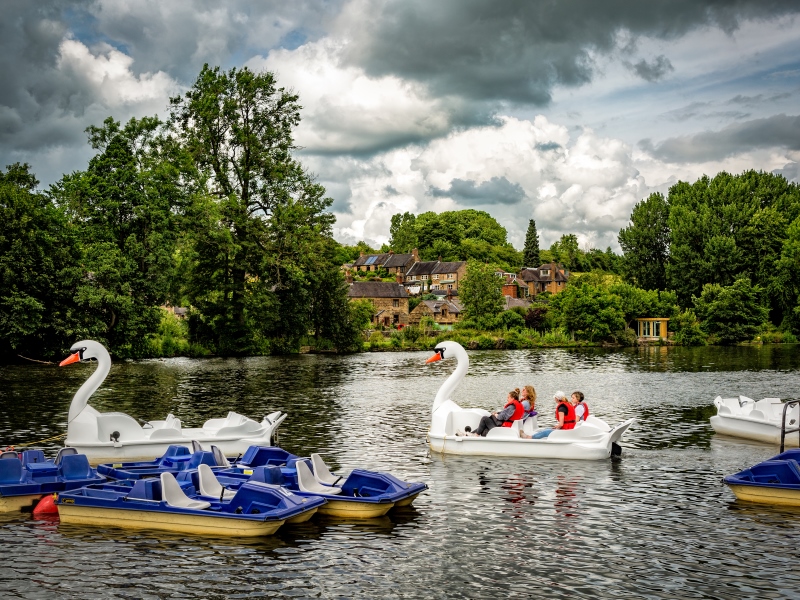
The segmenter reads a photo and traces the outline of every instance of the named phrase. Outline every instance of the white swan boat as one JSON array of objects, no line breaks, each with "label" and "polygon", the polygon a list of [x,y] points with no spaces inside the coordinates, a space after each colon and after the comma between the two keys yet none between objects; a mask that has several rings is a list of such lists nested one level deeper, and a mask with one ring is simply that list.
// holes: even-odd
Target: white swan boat
[{"label": "white swan boat", "polygon": [[251,445],[270,446],[272,434],[287,415],[278,411],[266,416],[261,423],[234,412],[229,412],[227,417],[207,420],[201,428],[182,428],[181,420],[169,414],[165,420],[147,422],[143,426],[129,415],[120,412],[100,413],[88,404],[88,400],[104,381],[111,367],[111,359],[105,347],[96,341],[85,340],[74,344],[70,350],[73,354],[61,362],[60,366],[95,358],[98,364],[96,370],[78,390],[71,403],[68,416],[68,430],[65,445],[76,448],[79,453],[86,454],[92,464],[122,460],[128,461],[153,459],[163,455],[170,445],[178,444],[192,448],[192,441],[216,445],[226,456],[244,453]]},{"label": "white swan boat", "polygon": [[[718,413],[710,418],[710,424],[716,433],[726,435],[754,440],[777,445],[781,443],[781,429],[784,407],[783,402],[778,398],[767,398],[757,401],[742,395],[737,398],[723,398],[719,396],[713,401]],[[795,405],[788,408],[786,416],[786,429],[797,429],[800,419],[800,407]],[[786,434],[785,446],[798,446],[798,434],[790,435]]]},{"label": "white swan boat", "polygon": [[494,427],[483,437],[464,435],[466,426],[476,429],[482,417],[490,414],[487,410],[462,408],[451,399],[452,394],[466,374],[469,366],[469,358],[463,347],[456,342],[448,341],[438,344],[435,349],[436,354],[428,359],[428,363],[443,359],[457,358],[457,368],[439,389],[433,404],[431,427],[428,434],[429,447],[434,451],[447,454],[500,456],[511,457],[597,460],[609,458],[614,450],[620,449],[617,443],[635,419],[630,419],[612,428],[604,421],[591,415],[585,422],[580,422],[572,430],[555,430],[545,439],[521,439],[520,429],[531,435],[538,427],[536,417],[515,421],[511,427]]}]

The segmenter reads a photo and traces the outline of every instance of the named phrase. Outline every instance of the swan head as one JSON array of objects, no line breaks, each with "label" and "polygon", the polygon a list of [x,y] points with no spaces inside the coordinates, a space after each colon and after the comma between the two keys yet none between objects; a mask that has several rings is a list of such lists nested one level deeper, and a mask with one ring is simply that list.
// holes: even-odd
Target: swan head
[{"label": "swan head", "polygon": [[434,349],[435,354],[428,359],[427,358],[426,364],[444,359],[453,358],[458,358],[462,355],[466,354],[462,346],[458,342],[448,341],[443,341],[436,345]]},{"label": "swan head", "polygon": [[76,362],[83,361],[93,358],[97,359],[104,356],[108,356],[108,353],[104,346],[98,342],[90,340],[85,340],[75,343],[70,349],[71,355],[62,361],[58,366],[65,366]]}]

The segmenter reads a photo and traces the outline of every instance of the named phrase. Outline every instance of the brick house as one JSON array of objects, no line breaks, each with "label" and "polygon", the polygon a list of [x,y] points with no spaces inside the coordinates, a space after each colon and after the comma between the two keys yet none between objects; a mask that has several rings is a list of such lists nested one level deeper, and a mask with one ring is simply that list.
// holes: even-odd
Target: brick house
[{"label": "brick house", "polygon": [[401,284],[389,282],[352,282],[347,293],[350,300],[363,299],[369,300],[376,308],[371,321],[376,325],[390,326],[400,324],[407,325],[409,321],[409,295]]},{"label": "brick house", "polygon": [[405,273],[410,269],[412,265],[419,261],[417,250],[416,247],[410,254],[395,254],[390,251],[390,256],[382,266],[391,274],[405,276]]},{"label": "brick house", "polygon": [[404,286],[413,293],[417,294],[421,293],[424,294],[429,292],[431,288],[432,278],[433,272],[439,261],[421,261],[413,264],[405,274],[404,282]]},{"label": "brick house", "polygon": [[460,319],[462,311],[461,307],[455,299],[444,299],[442,300],[422,300],[411,312],[409,316],[409,323],[413,325],[418,325],[423,317],[428,316],[433,318],[434,322],[440,325],[452,325]]},{"label": "brick house", "polygon": [[457,292],[460,283],[466,275],[466,261],[451,262],[431,261],[421,261],[413,264],[406,273],[404,280],[405,287],[413,294],[423,294],[437,290],[444,290],[452,292]]},{"label": "brick house", "polygon": [[384,265],[391,255],[390,253],[374,254],[367,254],[361,253],[358,259],[353,263],[353,268],[355,271],[368,272],[373,272],[384,266]]},{"label": "brick house", "polygon": [[569,277],[569,273],[555,263],[544,264],[537,268],[523,268],[519,273],[517,277],[517,282],[522,284],[527,290],[527,296],[534,296],[546,291],[552,294],[557,294],[564,290]]}]

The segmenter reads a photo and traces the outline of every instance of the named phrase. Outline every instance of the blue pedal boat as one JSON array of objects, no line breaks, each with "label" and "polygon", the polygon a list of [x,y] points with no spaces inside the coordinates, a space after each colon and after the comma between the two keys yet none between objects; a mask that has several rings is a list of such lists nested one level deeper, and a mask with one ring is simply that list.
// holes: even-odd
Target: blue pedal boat
[{"label": "blue pedal boat", "polygon": [[[319,454],[312,454],[310,458],[298,457],[278,447],[251,446],[237,462],[229,468],[217,471],[216,475],[222,484],[228,487],[234,487],[237,480],[259,481],[282,486],[299,495],[308,497],[321,496],[328,502],[318,510],[320,514],[338,517],[359,519],[381,517],[393,508],[410,505],[421,492],[427,489],[427,484],[402,481],[388,473],[355,469],[345,477],[331,473]],[[188,471],[183,477],[193,477]]]},{"label": "blue pedal boat", "polygon": [[724,477],[723,482],[727,484],[738,499],[753,502],[777,505],[792,506],[800,506],[800,449],[793,449],[782,453],[735,474]]},{"label": "blue pedal boat", "polygon": [[[285,522],[297,522],[308,519],[326,501],[321,498],[299,497],[275,486],[259,482],[243,482],[232,496],[222,494],[216,498],[199,494],[190,486],[182,487],[171,473],[163,472],[158,477],[119,481],[103,485],[91,485],[75,490],[59,493],[56,502],[61,523],[161,530],[179,533],[224,536],[251,537],[274,534]],[[211,473],[207,464],[204,469]]]},{"label": "blue pedal boat", "polygon": [[229,462],[223,456],[218,465],[219,455],[213,451],[200,450],[193,452],[183,445],[170,445],[164,455],[154,461],[148,461],[113,463],[101,464],[97,466],[97,472],[110,478],[120,480],[132,480],[155,477],[160,477],[161,472],[168,472],[174,475],[185,470],[197,469],[200,464],[206,464],[213,467],[229,466]]},{"label": "blue pedal boat", "polygon": [[107,480],[91,468],[87,457],[73,448],[61,448],[55,460],[46,460],[41,450],[28,450],[18,454],[12,451],[7,451],[0,454],[0,512],[10,512],[32,508],[45,495],[66,490],[70,490]]}]

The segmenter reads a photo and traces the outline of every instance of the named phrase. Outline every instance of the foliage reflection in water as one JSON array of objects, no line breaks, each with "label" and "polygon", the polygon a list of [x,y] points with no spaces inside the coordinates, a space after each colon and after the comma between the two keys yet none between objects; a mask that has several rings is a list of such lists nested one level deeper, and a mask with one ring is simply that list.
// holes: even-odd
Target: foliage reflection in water
[{"label": "foliage reflection in water", "polygon": [[[764,347],[680,349],[658,347],[638,350],[471,352],[472,370],[457,393],[461,405],[494,409],[511,389],[531,382],[537,389],[542,422],[549,422],[554,390],[584,390],[593,412],[613,424],[633,415],[639,419],[626,437],[623,459],[596,462],[501,459],[430,455],[425,442],[433,395],[450,370],[424,366],[425,353],[399,353],[271,358],[148,361],[116,364],[93,404],[100,410],[120,410],[143,419],[163,418],[170,411],[192,426],[232,409],[255,418],[277,409],[290,413],[281,430],[281,445],[296,453],[320,452],[336,469],[364,468],[389,471],[403,479],[426,481],[431,488],[410,509],[377,520],[357,523],[319,518],[256,541],[188,537],[143,531],[101,530],[34,520],[28,515],[0,515],[0,545],[13,549],[0,576],[0,590],[7,597],[224,597],[510,597],[542,594],[552,597],[789,597],[797,592],[791,554],[800,526],[791,511],[737,502],[719,479],[776,453],[773,447],[714,436],[707,422],[716,394],[790,397],[796,394],[800,359],[796,347]],[[87,365],[72,371],[38,365],[0,367],[0,439],[5,444],[41,439],[62,432],[71,396],[93,367]]]}]

